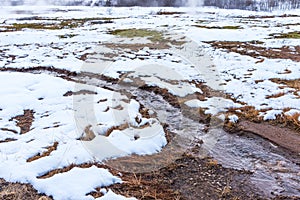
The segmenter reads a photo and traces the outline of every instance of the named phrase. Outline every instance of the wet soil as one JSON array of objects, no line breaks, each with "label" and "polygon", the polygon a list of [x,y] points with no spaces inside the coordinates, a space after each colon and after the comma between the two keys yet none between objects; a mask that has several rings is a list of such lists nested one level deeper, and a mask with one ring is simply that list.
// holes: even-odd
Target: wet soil
[{"label": "wet soil", "polygon": [[[211,158],[203,158],[195,157],[191,154],[183,154],[180,158],[171,163],[167,166],[156,171],[143,173],[123,172],[110,169],[114,175],[119,174],[124,182],[121,184],[116,184],[105,188],[110,189],[116,193],[129,197],[135,196],[137,199],[146,200],[156,199],[171,200],[188,200],[203,199],[207,200],[226,199],[245,200],[249,199],[264,200],[270,199],[264,196],[260,188],[255,187],[250,181],[251,172],[243,170],[237,170],[223,167],[215,160]],[[10,183],[0,179],[0,195],[1,199],[6,200],[28,199],[47,200],[53,198],[40,194],[28,184]],[[284,199],[296,200],[300,197],[277,196],[271,199],[275,200]],[[104,195],[100,191],[101,188],[96,188],[96,191],[88,194],[94,197],[100,197]],[[94,164],[86,164],[81,167],[89,167]],[[62,173],[59,171],[53,174]],[[99,167],[103,167],[101,164]]]},{"label": "wet soil", "polygon": [[[123,172],[121,177],[124,183],[110,186],[106,188],[114,191],[115,193],[130,197],[130,196],[134,196],[139,199],[159,199],[170,200],[179,199],[183,200],[208,199],[214,200],[219,199],[271,199],[263,196],[264,195],[260,188],[256,188],[250,181],[251,172],[243,170],[238,170],[222,167],[217,161],[210,158],[203,158],[195,157],[191,154],[183,154],[182,157],[176,160],[167,166],[157,171],[142,173],[135,173]],[[98,187],[96,192],[89,193],[95,197],[103,196]],[[277,196],[272,199],[297,199],[297,197],[291,197]]]},{"label": "wet soil", "polygon": [[269,140],[280,146],[285,148],[291,151],[296,153],[300,153],[300,135],[294,131],[290,130],[290,129],[271,125],[266,123],[256,123],[248,121],[243,121],[239,123],[241,133],[242,132],[248,132],[253,133]]}]

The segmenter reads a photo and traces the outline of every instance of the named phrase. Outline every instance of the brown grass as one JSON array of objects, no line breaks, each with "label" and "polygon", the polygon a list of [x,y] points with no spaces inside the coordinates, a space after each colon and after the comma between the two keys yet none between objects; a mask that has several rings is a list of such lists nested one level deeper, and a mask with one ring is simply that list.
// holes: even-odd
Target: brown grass
[{"label": "brown grass", "polygon": [[19,115],[10,119],[9,121],[16,120],[17,122],[16,126],[20,127],[21,131],[20,134],[24,134],[30,131],[31,126],[34,119],[34,111],[32,110],[26,109],[25,111],[24,109],[24,113],[23,115]]},{"label": "brown grass", "polygon": [[215,167],[219,165],[217,164],[219,164],[217,160],[213,159],[208,159],[207,163],[206,163],[208,167]]},{"label": "brown grass", "polygon": [[[147,173],[138,174],[134,173],[122,173],[122,180],[125,181],[121,184],[117,184],[107,187],[115,192],[115,193],[120,194],[126,197],[135,197],[141,200],[177,200],[182,199],[180,193],[176,190],[171,189],[170,184],[168,181],[160,178],[158,172],[151,172]],[[96,188],[96,192],[88,193],[96,198],[102,195],[100,192],[100,188]]]},{"label": "brown grass", "polygon": [[272,78],[272,79],[269,80],[273,82],[274,82],[274,83],[286,85],[288,87],[293,88],[300,91],[300,79],[287,80],[283,79],[276,78]]},{"label": "brown grass", "polygon": [[15,130],[7,128],[0,128],[0,130],[4,131],[8,131],[16,134],[19,133]]},{"label": "brown grass", "polygon": [[182,14],[186,14],[183,12],[177,12],[163,11],[159,11],[155,14],[160,15],[173,15]]},{"label": "brown grass", "polygon": [[292,115],[284,115],[282,118],[284,119],[281,119],[284,124],[286,124],[287,127],[289,125],[292,126],[290,125],[294,126],[295,129],[299,131],[300,131],[300,120],[299,122],[300,113],[295,113]]},{"label": "brown grass", "polygon": [[14,183],[7,182],[3,179],[0,179],[0,199],[3,200],[50,200],[53,199],[37,192],[32,186],[28,184]]},{"label": "brown grass", "polygon": [[114,126],[110,128],[106,131],[105,136],[107,136],[107,137],[115,130],[120,130],[121,131],[126,129],[129,128],[129,124],[127,123],[123,124],[122,124],[118,126]]},{"label": "brown grass", "polygon": [[113,169],[112,169],[105,165],[97,163],[85,163],[81,164],[70,164],[70,165],[63,168],[55,169],[48,172],[37,177],[39,179],[44,179],[52,177],[57,174],[62,173],[63,173],[67,172],[71,170],[75,167],[82,168],[89,168],[93,166],[95,166],[99,168],[109,169],[110,172],[114,175],[118,175],[119,172]]},{"label": "brown grass", "polygon": [[67,96],[78,95],[87,95],[85,94],[97,95],[97,92],[92,91],[88,90],[83,89],[85,90],[75,91],[77,92],[70,91],[66,92],[63,96]]},{"label": "brown grass", "polygon": [[3,140],[0,140],[0,143],[3,143],[15,141],[18,139],[11,138],[7,138]]},{"label": "brown grass", "polygon": [[81,136],[79,139],[83,141],[89,141],[93,140],[96,136],[95,134],[91,129],[91,127],[93,126],[89,125],[85,127],[84,131],[85,135]]},{"label": "brown grass", "polygon": [[47,149],[46,151],[42,153],[38,153],[38,154],[32,157],[27,159],[27,162],[31,162],[39,159],[43,157],[49,156],[51,153],[52,152],[56,150],[58,145],[58,142],[53,142],[55,143],[51,146],[45,148]]},{"label": "brown grass", "polygon": [[280,92],[275,94],[269,95],[268,96],[267,94],[266,99],[277,98],[278,98],[285,95],[285,93],[284,92]]},{"label": "brown grass", "polygon": [[[256,44],[251,41],[250,42],[228,41],[214,41],[205,43],[211,44],[214,48],[220,49],[223,49],[229,52],[233,52],[238,53],[242,55],[246,55],[251,56],[251,57],[260,59],[260,60],[256,62],[256,64],[265,60],[261,57],[276,59],[289,59],[298,62],[300,62],[300,58],[298,52],[300,47],[296,45],[293,49],[289,46],[285,46],[278,48],[267,48],[263,46],[260,46]],[[291,73],[289,72],[291,71],[287,70],[283,72],[281,73]]]}]

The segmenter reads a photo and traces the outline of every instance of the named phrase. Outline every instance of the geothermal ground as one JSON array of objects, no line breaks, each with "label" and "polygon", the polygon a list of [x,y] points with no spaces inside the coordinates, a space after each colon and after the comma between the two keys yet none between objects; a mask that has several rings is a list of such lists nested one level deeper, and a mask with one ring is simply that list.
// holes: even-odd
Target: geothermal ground
[{"label": "geothermal ground", "polygon": [[299,10],[264,12],[258,12],[209,8],[138,8],[44,7],[1,7],[0,24],[0,189],[0,199],[193,199],[300,199],[300,19]]}]

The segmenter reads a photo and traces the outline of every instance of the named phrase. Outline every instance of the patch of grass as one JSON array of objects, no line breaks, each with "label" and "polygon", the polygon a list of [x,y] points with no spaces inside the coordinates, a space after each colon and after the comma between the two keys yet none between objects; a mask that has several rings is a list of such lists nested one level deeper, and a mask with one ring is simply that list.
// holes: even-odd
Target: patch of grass
[{"label": "patch of grass", "polygon": [[7,26],[3,26],[0,28],[6,28],[6,31],[20,31],[24,29],[28,29],[45,30],[57,30],[66,28],[69,29],[76,28],[82,25],[82,23],[75,22],[71,20],[65,20],[67,21],[62,21],[58,23],[48,24],[50,23],[14,23],[11,25]]},{"label": "patch of grass", "polygon": [[177,12],[163,11],[159,11],[155,14],[158,15],[169,15],[182,14],[186,14],[183,12]]},{"label": "patch of grass", "polygon": [[220,27],[220,29],[244,29],[242,27],[238,26],[222,26],[224,27]]},{"label": "patch of grass", "polygon": [[[30,18],[27,20],[41,20],[41,22],[27,23],[14,23],[10,25],[4,25],[0,26],[0,28],[1,28],[5,29],[0,32],[4,32],[19,31],[25,29],[50,30],[69,29],[76,28],[81,26],[85,23],[91,21],[91,22],[96,21],[104,21],[101,23],[112,23],[111,19],[112,20],[120,18],[108,18],[104,17],[100,18],[79,18],[67,19],[49,18],[45,18],[33,17],[35,18]],[[57,22],[46,23],[42,22],[45,20],[53,20]],[[23,18],[26,19],[28,18]]]},{"label": "patch of grass", "polygon": [[217,167],[219,163],[218,162],[217,160],[213,159],[208,159],[207,164],[207,165],[209,168],[216,167]]},{"label": "patch of grass", "polygon": [[274,98],[278,98],[285,95],[285,93],[284,92],[280,92],[275,94],[269,95],[268,96],[267,94],[266,99]]},{"label": "patch of grass", "polygon": [[240,26],[212,26],[198,25],[192,25],[199,28],[214,29],[227,29],[231,30],[242,29],[244,28]]},{"label": "patch of grass", "polygon": [[268,35],[275,39],[300,39],[300,31],[293,31],[295,32],[281,33],[274,33]]},{"label": "patch of grass", "polygon": [[67,34],[63,35],[59,35],[57,36],[61,39],[68,38],[72,38],[78,35],[79,34]]},{"label": "patch of grass", "polygon": [[197,24],[208,23],[210,21],[206,20],[197,20],[196,22]]},{"label": "patch of grass", "polygon": [[112,17],[95,17],[91,18],[76,18],[71,20],[77,21],[84,22],[97,20],[108,21],[119,19],[123,19],[122,18]]},{"label": "patch of grass", "polygon": [[286,85],[288,87],[296,89],[298,91],[300,91],[300,79],[287,80],[283,79],[276,78],[273,78],[269,80],[273,82],[274,82],[274,83]]},{"label": "patch of grass", "polygon": [[134,29],[118,29],[110,31],[109,32],[110,34],[115,35],[122,37],[132,38],[135,37],[145,37],[152,41],[153,42],[160,42],[165,40],[162,33],[154,30],[142,29],[138,29],[132,28]]},{"label": "patch of grass", "polygon": [[53,29],[57,29],[57,26],[59,25],[54,24],[50,24],[34,23],[27,23],[21,24],[17,23],[13,23],[11,29],[17,31],[24,29],[51,29],[49,30]]},{"label": "patch of grass", "polygon": [[54,142],[54,144],[48,147],[46,147],[47,150],[41,153],[39,153],[32,157],[28,158],[26,162],[31,162],[39,159],[50,155],[53,150],[54,152],[57,148],[58,144],[58,142]]},{"label": "patch of grass", "polygon": [[257,40],[253,40],[248,42],[251,44],[255,44],[260,45],[265,43],[262,41]]},{"label": "patch of grass", "polygon": [[46,196],[43,194],[38,193],[38,191],[33,188],[30,184],[26,184],[18,183],[8,182],[3,179],[0,179],[0,199],[5,200],[27,199],[42,200],[51,200],[54,198]]},{"label": "patch of grass", "polygon": [[300,128],[300,120],[299,122],[300,117],[300,113],[295,113],[292,115],[286,115],[287,122],[288,121],[292,123],[298,127],[298,131]]}]

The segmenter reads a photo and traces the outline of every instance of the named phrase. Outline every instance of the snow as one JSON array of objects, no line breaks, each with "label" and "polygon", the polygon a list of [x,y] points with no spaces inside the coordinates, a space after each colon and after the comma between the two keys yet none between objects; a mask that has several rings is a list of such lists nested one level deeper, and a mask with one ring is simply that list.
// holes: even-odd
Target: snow
[{"label": "snow", "polygon": [[237,115],[229,115],[228,117],[229,121],[233,123],[237,123],[239,118],[238,117]]},{"label": "snow", "polygon": [[[216,115],[224,120],[224,113],[230,108],[239,108],[246,105],[265,110],[259,113],[264,120],[273,120],[279,115],[292,116],[300,112],[299,92],[294,88],[270,81],[271,78],[291,80],[300,78],[300,62],[283,59],[274,59],[264,58],[264,62],[256,63],[261,59],[213,48],[205,41],[248,41],[257,40],[264,43],[256,45],[268,48],[279,48],[285,46],[296,47],[299,43],[299,39],[271,39],[269,33],[283,33],[300,30],[300,25],[285,25],[299,21],[299,17],[277,17],[265,19],[261,18],[254,20],[242,17],[290,14],[298,14],[299,10],[264,12],[225,10],[213,8],[197,8],[191,13],[189,8],[163,8],[169,11],[187,12],[185,14],[173,16],[155,15],[161,8],[106,8],[43,6],[2,7],[0,14],[0,57],[0,69],[9,68],[14,69],[44,67],[51,67],[77,72],[87,72],[101,74],[113,78],[121,78],[120,83],[154,86],[165,89],[176,97],[184,98],[195,93],[204,94],[191,80],[202,82],[213,89],[230,95],[232,99],[221,97],[209,97],[203,101],[189,98],[184,104],[190,107],[204,109],[206,114]],[[51,195],[56,199],[94,199],[86,194],[101,186],[104,196],[97,199],[127,199],[109,190],[103,189],[109,185],[122,182],[121,178],[112,175],[108,170],[94,166],[82,169],[79,164],[100,162],[104,160],[133,154],[144,155],[154,154],[162,150],[167,143],[164,130],[160,122],[155,118],[143,118],[139,112],[140,106],[139,102],[118,92],[87,84],[72,82],[41,71],[33,73],[10,72],[0,71],[0,129],[0,141],[10,138],[16,141],[0,143],[0,177],[13,182],[29,183],[40,192]],[[186,42],[180,49],[171,44],[169,49],[151,49],[147,47],[138,51],[108,48],[103,44],[142,44],[146,46],[151,40],[143,38],[122,38],[108,34],[108,30],[125,29],[140,28],[160,31],[176,41],[181,41],[185,37]],[[43,30],[28,29],[2,33],[3,27],[15,23],[32,23],[32,20],[18,20],[19,18],[39,16],[47,19],[47,23],[64,19],[83,19],[88,17],[113,18],[113,23],[97,24],[84,23],[80,26],[71,29]],[[20,129],[12,118],[23,113],[27,109],[34,110],[34,118],[30,132],[20,135]],[[45,179],[37,178],[52,170],[64,168],[73,164],[77,166],[72,169]],[[58,147],[48,155],[28,163],[29,158],[47,151],[57,141]],[[242,29],[213,29],[194,27],[199,24],[208,27],[239,26]],[[82,141],[78,139],[86,134],[87,129],[95,134],[95,139]],[[78,92],[83,90],[93,91],[97,94],[74,94],[70,96],[64,96],[68,91]],[[115,53],[117,57],[103,61],[104,53]],[[232,115],[227,117],[233,124],[239,120],[238,116]],[[125,129],[115,129],[107,136],[109,128],[127,125]],[[280,93],[285,95],[275,98],[266,98]],[[288,68],[292,73],[282,73]],[[61,35],[74,37],[60,38]],[[91,79],[89,83],[99,83]],[[85,61],[83,56],[90,54]],[[16,12],[20,8],[24,12]]]},{"label": "snow", "polygon": [[[163,128],[156,119],[143,119],[139,113],[139,103],[131,99],[128,104],[119,100],[127,98],[120,94],[104,89],[87,87],[45,74],[0,72],[0,84],[6,87],[1,89],[0,110],[1,117],[0,127],[21,132],[15,121],[9,120],[14,116],[23,114],[23,110],[31,108],[34,112],[34,121],[30,131],[24,135],[14,134],[9,131],[1,131],[1,139],[14,138],[18,140],[7,143],[1,143],[0,148],[0,176],[10,181],[16,181],[24,183],[31,183],[38,191],[51,195],[56,199],[91,199],[86,194],[92,191],[96,187],[108,186],[120,181],[119,177],[112,176],[108,171],[94,166],[87,169],[75,168],[70,171],[45,179],[36,178],[51,170],[63,168],[73,164],[79,164],[98,161],[109,158],[129,155],[133,153],[141,155],[156,153],[162,149],[167,143]],[[131,124],[129,128],[122,131],[114,131],[108,138],[100,134],[96,137],[102,137],[105,142],[97,140],[88,141],[80,141],[76,139],[82,134],[81,125],[85,128],[88,122],[104,132],[110,127],[119,125],[125,122]],[[29,158],[46,151],[46,147],[51,146],[54,142],[58,142],[58,148],[49,155],[31,162],[26,162]],[[97,95],[78,95],[74,97],[62,96],[69,91],[79,91],[84,88],[97,91]],[[83,122],[80,117],[82,109],[90,109],[96,111],[96,119],[92,115]],[[120,103],[124,107],[122,111],[111,109],[107,112],[103,112],[103,108],[114,107]],[[90,108],[83,107],[76,101],[88,102],[89,98],[93,100]],[[150,126],[144,129],[137,128],[149,122]],[[103,97],[108,98],[106,102],[96,103]],[[138,125],[135,120],[136,115],[142,120]],[[105,149],[109,153],[102,152],[99,146]],[[93,152],[93,147],[91,143],[96,143],[96,148]],[[117,149],[118,153],[114,154],[113,148]],[[94,124],[92,120],[97,120],[98,125]],[[133,139],[135,135],[139,135],[138,139]],[[96,155],[100,150],[101,156]],[[40,96],[44,99],[39,100]]]},{"label": "snow", "polygon": [[[99,168],[94,166],[84,169],[75,167],[68,172],[62,174],[58,174],[50,178],[37,181],[37,185],[38,185],[37,189],[41,192],[50,195],[54,194],[53,197],[55,199],[76,199],[79,197],[85,196],[86,191],[93,191],[97,187],[109,186],[109,185],[117,183],[121,183],[121,179],[116,177],[111,174],[108,170]],[[81,184],[78,184],[78,180],[80,180]]]},{"label": "snow", "polygon": [[125,198],[125,197],[120,195],[116,195],[115,193],[110,190],[105,194],[105,196],[95,199],[98,200],[112,200],[110,199],[117,200],[136,200],[136,198]]},{"label": "snow", "polygon": [[235,108],[241,107],[241,105],[233,102],[232,100],[222,98],[218,97],[211,97],[213,98],[208,98],[204,101],[196,100],[190,100],[185,102],[186,105],[192,107],[196,107],[206,108],[205,113],[205,114],[209,114],[216,115],[219,113],[226,111],[227,107],[228,108],[236,107]]}]

